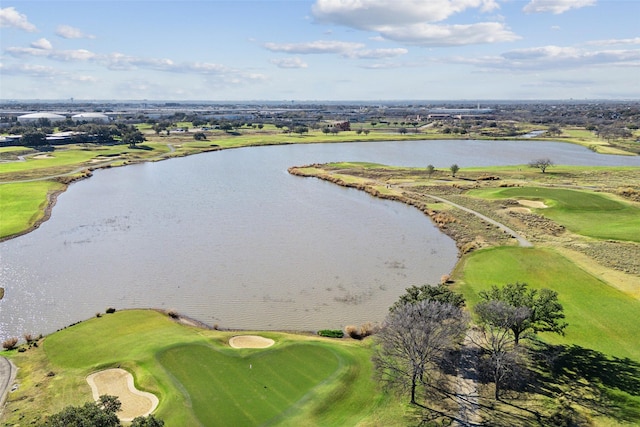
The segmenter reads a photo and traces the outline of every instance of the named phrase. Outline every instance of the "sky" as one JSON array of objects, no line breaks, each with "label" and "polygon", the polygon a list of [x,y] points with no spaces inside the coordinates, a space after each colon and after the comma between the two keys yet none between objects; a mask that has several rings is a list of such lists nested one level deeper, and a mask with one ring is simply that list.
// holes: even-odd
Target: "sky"
[{"label": "sky", "polygon": [[192,0],[34,0],[3,0],[0,4],[0,100],[118,100],[233,101],[254,100],[277,101],[474,100],[578,100],[593,99],[640,100],[640,0]]}]

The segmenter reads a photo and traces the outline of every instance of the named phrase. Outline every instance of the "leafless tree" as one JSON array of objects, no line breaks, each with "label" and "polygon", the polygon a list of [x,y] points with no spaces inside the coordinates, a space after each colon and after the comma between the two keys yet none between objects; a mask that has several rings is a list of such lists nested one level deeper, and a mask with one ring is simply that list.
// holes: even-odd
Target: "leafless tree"
[{"label": "leafless tree", "polygon": [[426,385],[430,377],[430,370],[437,370],[448,352],[458,346],[462,340],[468,324],[468,317],[461,309],[450,304],[429,300],[401,305],[389,313],[381,329],[376,336],[378,345],[374,353],[373,360],[378,378],[387,385],[409,391],[411,404],[416,404],[416,394],[418,387]]},{"label": "leafless tree", "polygon": [[545,173],[547,168],[551,166],[553,166],[554,163],[548,158],[541,158],[543,159],[538,159],[534,160],[529,163],[529,167],[533,168],[537,168],[541,170],[542,173]]},{"label": "leafless tree", "polygon": [[516,344],[515,336],[512,330],[513,325],[521,324],[531,317],[531,310],[527,307],[515,307],[502,301],[492,300],[481,302],[474,307],[480,319],[480,335],[473,340],[484,352],[486,356],[483,365],[485,373],[490,376],[495,385],[495,398],[499,399],[502,388],[514,375],[518,371],[521,352]]}]

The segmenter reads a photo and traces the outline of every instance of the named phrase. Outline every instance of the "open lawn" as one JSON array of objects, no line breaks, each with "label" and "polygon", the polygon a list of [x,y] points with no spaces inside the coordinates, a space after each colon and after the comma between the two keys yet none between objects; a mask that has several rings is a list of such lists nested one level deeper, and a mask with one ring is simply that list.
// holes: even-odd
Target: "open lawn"
[{"label": "open lawn", "polygon": [[456,273],[460,278],[459,290],[465,295],[469,307],[474,305],[479,301],[478,293],[495,285],[501,286],[507,283],[524,282],[535,288],[547,288],[557,291],[559,299],[564,307],[568,326],[565,337],[551,334],[542,334],[544,339],[555,344],[573,344],[599,351],[606,354],[621,358],[628,357],[640,363],[640,346],[638,340],[640,333],[640,301],[610,286],[587,273],[555,251],[547,249],[508,247],[500,247],[478,251],[466,257],[458,267]]},{"label": "open lawn", "polygon": [[156,413],[169,426],[197,425],[212,426],[244,425],[376,425],[379,419],[385,425],[404,425],[398,417],[404,405],[378,391],[371,375],[370,351],[367,342],[324,339],[316,336],[266,332],[259,333],[276,341],[274,346],[264,349],[233,349],[228,344],[229,338],[238,333],[203,330],[178,324],[162,313],[149,310],[130,310],[97,317],[62,330],[46,338],[40,346],[23,353],[14,352],[11,356],[20,369],[17,377],[21,387],[11,395],[2,419],[6,423],[39,419],[44,414],[57,412],[67,405],[79,405],[91,399],[91,390],[85,379],[87,375],[106,368],[121,367],[134,375],[137,388],[153,393],[161,400]]},{"label": "open lawn", "polygon": [[0,217],[0,238],[18,233],[30,228],[45,215],[44,211],[47,205],[47,195],[53,192],[62,191],[65,187],[63,184],[50,181],[39,181],[19,184],[8,184],[0,185]]},{"label": "open lawn", "polygon": [[589,191],[558,188],[534,187],[517,187],[512,188],[496,188],[470,191],[468,195],[491,198],[509,198],[542,201],[549,208],[535,209],[537,213],[544,215],[563,225],[573,232],[586,236],[602,239],[622,240],[640,242],[640,208],[627,203],[616,200],[606,195]]}]

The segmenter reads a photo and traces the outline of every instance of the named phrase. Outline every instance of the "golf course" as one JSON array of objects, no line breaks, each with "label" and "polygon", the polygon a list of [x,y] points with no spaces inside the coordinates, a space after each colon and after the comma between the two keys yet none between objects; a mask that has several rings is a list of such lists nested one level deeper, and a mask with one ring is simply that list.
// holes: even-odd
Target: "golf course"
[{"label": "golf course", "polygon": [[[563,425],[628,426],[640,424],[640,226],[640,178],[636,167],[554,166],[545,172],[522,165],[451,170],[399,167],[369,163],[343,162],[292,167],[288,172],[303,179],[316,178],[417,207],[456,243],[461,257],[452,273],[441,281],[464,296],[472,321],[478,321],[473,309],[492,286],[519,282],[535,290],[548,289],[557,292],[568,325],[562,334],[543,332],[526,337],[526,347],[539,356],[526,366],[532,378],[526,387],[494,400],[491,381],[466,375],[474,388],[473,422],[496,426]],[[406,394],[387,391],[376,379],[373,357],[377,344],[376,337],[323,338],[312,332],[241,331],[211,329],[171,312],[151,309],[101,313],[44,337],[32,337],[2,352],[18,369],[15,384],[0,415],[0,425],[38,425],[70,405],[78,406],[94,399],[99,390],[124,390],[121,399],[129,412],[125,421],[151,412],[168,426],[260,426],[397,426],[454,422],[459,415],[449,402],[428,402],[428,408],[409,404]],[[0,165],[0,194],[4,208],[0,236],[6,239],[31,231],[49,216],[56,196],[73,180],[89,177],[94,167],[112,167],[237,146],[269,144],[275,139],[267,133],[229,139],[223,135],[207,143],[155,138],[147,144],[149,149],[116,147],[68,148],[53,155]],[[312,138],[287,135],[284,143],[323,140],[318,131]],[[448,379],[465,376],[453,369]],[[16,152],[4,149],[4,156],[14,156]],[[375,133],[362,138],[383,138]]]}]

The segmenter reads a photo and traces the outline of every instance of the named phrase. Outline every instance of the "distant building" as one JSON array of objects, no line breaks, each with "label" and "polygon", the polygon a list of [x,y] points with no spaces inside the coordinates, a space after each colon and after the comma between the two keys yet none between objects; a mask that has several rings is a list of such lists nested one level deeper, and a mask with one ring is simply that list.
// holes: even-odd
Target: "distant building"
[{"label": "distant building", "polygon": [[47,120],[52,123],[58,122],[66,120],[66,117],[64,116],[52,113],[33,113],[29,114],[18,116],[18,122],[22,124],[36,123],[40,120]]},{"label": "distant building", "polygon": [[82,113],[76,114],[71,117],[74,122],[83,122],[104,123],[109,123],[109,117],[102,113],[95,113],[89,112],[87,113]]},{"label": "distant building", "polygon": [[349,131],[351,130],[349,121],[337,121],[333,123],[332,124],[331,126],[336,128],[340,130],[341,131]]}]

